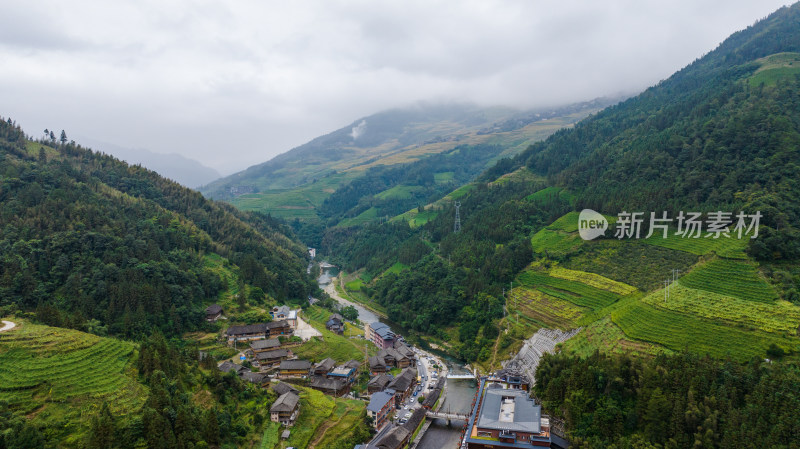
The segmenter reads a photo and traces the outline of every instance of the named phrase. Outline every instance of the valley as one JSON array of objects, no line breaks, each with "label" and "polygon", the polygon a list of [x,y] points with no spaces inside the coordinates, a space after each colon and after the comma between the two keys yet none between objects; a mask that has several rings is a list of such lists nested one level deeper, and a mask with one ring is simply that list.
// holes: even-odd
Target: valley
[{"label": "valley", "polygon": [[676,449],[683,448],[797,447],[800,436],[800,225],[800,2],[778,10],[735,33],[681,69],[638,93],[551,106],[508,107],[449,102],[419,103],[367,115],[264,162],[192,190],[140,165],[130,164],[50,132],[29,134],[10,117],[0,123],[0,449],[42,448],[87,449],[219,449],[248,448],[403,449],[515,447]]}]

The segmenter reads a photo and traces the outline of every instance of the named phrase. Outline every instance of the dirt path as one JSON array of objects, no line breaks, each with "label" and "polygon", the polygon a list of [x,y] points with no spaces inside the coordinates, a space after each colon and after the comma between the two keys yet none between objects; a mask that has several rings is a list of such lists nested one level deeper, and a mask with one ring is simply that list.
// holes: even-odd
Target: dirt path
[{"label": "dirt path", "polygon": [[0,328],[0,332],[1,332],[13,329],[15,326],[16,328],[16,323],[14,323],[10,321],[2,320],[3,325],[4,326]]},{"label": "dirt path", "polygon": [[343,414],[340,415],[337,420],[327,420],[318,428],[316,432],[318,435],[313,441],[309,443],[308,449],[316,449],[316,445],[320,443],[325,436],[328,430],[336,425],[351,411],[351,407],[347,406]]}]

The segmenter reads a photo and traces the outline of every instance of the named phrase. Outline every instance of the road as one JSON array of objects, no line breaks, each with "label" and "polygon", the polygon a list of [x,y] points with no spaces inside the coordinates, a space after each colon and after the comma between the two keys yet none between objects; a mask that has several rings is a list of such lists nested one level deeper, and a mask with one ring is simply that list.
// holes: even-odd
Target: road
[{"label": "road", "polygon": [[0,328],[0,332],[1,332],[13,329],[15,326],[16,328],[16,323],[14,323],[10,321],[2,320],[3,326],[4,327]]},{"label": "road", "polygon": [[[422,407],[417,398],[421,395],[423,396],[430,392],[429,387],[435,387],[439,377],[447,375],[447,369],[444,363],[433,355],[418,348],[414,347],[413,349],[417,354],[417,369],[421,379],[416,397],[412,394],[407,400],[402,409],[396,412],[396,417],[398,420],[409,415],[413,410]],[[435,382],[432,378],[433,373],[437,373],[437,379]],[[440,370],[433,367],[434,363],[439,366]]]}]

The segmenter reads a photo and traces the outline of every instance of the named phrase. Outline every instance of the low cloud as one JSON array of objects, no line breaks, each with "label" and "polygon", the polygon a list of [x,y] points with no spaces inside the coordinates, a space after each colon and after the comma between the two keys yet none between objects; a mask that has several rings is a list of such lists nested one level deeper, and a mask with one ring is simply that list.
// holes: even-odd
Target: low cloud
[{"label": "low cloud", "polygon": [[362,120],[357,126],[353,127],[350,134],[354,141],[356,140],[362,135],[366,132],[367,125],[366,120]]},{"label": "low cloud", "polygon": [[556,2],[412,0],[396,4],[365,1],[256,2],[123,0],[112,2],[44,0],[6,0],[0,3],[0,115],[13,117],[32,135],[45,128],[65,129],[69,135],[83,135],[129,147],[140,147],[163,153],[178,152],[227,173],[267,160],[279,153],[380,110],[425,101],[473,102],[486,105],[545,106],[640,90],[666,77],[716,46],[727,36],[778,9],[782,1],[764,0],[642,2],[635,0]]}]

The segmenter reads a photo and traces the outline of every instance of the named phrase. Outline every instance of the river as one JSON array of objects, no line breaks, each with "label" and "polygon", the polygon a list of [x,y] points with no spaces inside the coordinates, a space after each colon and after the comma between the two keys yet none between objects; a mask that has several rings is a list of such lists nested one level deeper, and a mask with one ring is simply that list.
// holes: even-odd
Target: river
[{"label": "river", "polygon": [[[454,421],[448,426],[446,420],[435,419],[416,448],[421,449],[441,449],[448,448],[457,449],[459,446],[462,427],[467,423]],[[477,381],[470,379],[448,379],[446,389],[446,398],[440,410],[469,414],[474,397],[477,390]],[[468,374],[469,370],[465,369],[463,365],[445,358],[450,374]]]},{"label": "river", "polygon": [[[431,425],[417,447],[419,449],[431,449],[458,448],[462,428],[465,423],[459,422],[453,422],[448,426],[445,420],[436,419]],[[468,379],[449,379],[447,383],[445,400],[442,404],[441,410],[462,413],[470,413],[473,399],[477,389],[477,381]],[[354,306],[359,314],[359,320],[365,323],[369,323],[377,321],[387,322],[391,327],[397,325],[381,318],[373,312],[359,304],[347,300],[339,296],[335,291],[331,282],[338,274],[338,269],[334,268],[323,268],[318,279],[319,286],[343,306]],[[467,374],[471,373],[464,366],[454,359],[437,355],[447,363],[449,372],[453,374]]]},{"label": "river", "polygon": [[323,268],[319,277],[318,280],[319,287],[324,290],[335,300],[343,306],[353,306],[358,312],[359,320],[363,323],[370,323],[378,321],[384,321],[380,317],[370,310],[359,304],[347,300],[337,294],[332,283],[338,274],[338,269],[334,267],[332,268]]}]

